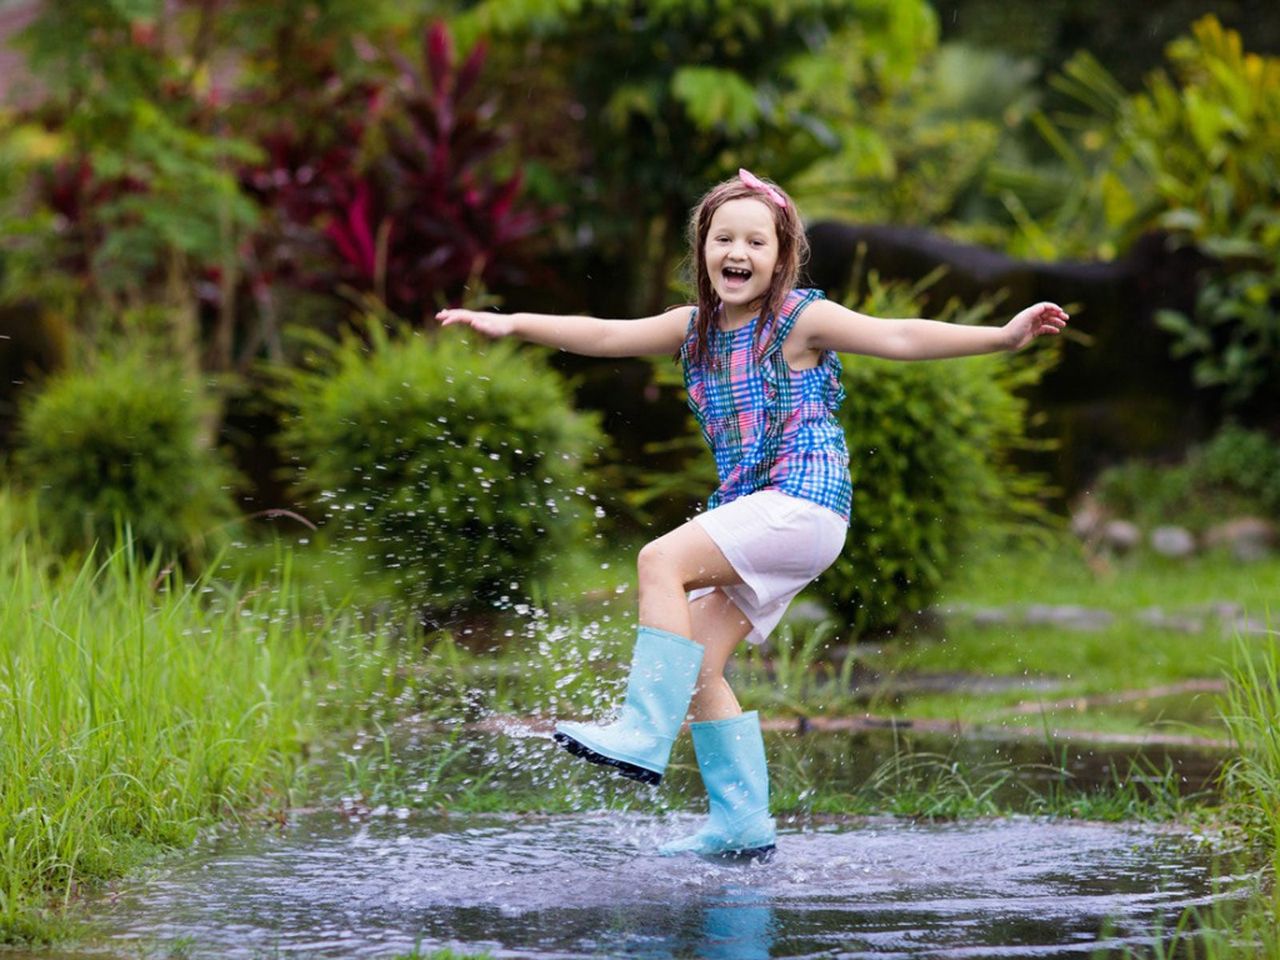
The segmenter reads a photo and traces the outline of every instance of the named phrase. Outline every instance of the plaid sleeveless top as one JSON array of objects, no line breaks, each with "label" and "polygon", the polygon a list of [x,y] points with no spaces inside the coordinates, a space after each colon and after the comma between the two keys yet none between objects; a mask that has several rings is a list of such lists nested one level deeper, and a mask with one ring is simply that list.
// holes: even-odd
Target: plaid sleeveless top
[{"label": "plaid sleeveless top", "polygon": [[803,309],[824,295],[818,290],[793,290],[786,298],[779,315],[768,317],[761,341],[767,345],[762,357],[754,337],[760,317],[731,332],[710,327],[709,361],[696,366],[691,360],[695,331],[696,308],[680,353],[689,405],[715,458],[720,484],[707,501],[708,510],[759,490],[772,489],[816,503],[834,511],[849,522],[851,504],[849,456],[842,428],[834,415],[846,395],[840,382],[841,362],[833,351],[824,351],[816,368],[793,371],[784,359],[782,346]]}]

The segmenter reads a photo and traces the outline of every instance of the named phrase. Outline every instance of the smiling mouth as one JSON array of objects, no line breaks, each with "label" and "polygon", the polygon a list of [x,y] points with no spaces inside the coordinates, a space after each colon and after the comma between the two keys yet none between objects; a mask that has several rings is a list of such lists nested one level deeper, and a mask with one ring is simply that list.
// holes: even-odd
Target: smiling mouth
[{"label": "smiling mouth", "polygon": [[727,281],[746,282],[751,278],[752,272],[746,269],[733,267],[726,267],[721,271]]}]

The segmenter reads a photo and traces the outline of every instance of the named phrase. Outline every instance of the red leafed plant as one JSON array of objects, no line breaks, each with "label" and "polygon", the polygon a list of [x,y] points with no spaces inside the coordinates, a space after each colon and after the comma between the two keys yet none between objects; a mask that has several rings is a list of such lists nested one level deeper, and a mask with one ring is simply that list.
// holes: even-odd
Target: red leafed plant
[{"label": "red leafed plant", "polygon": [[484,44],[477,45],[458,67],[447,28],[437,21],[424,32],[421,73],[403,58],[396,59],[400,69],[400,112],[386,123],[387,165],[392,195],[404,200],[390,229],[395,296],[407,298],[414,287],[456,295],[459,286],[474,277],[490,284],[520,279],[515,247],[543,224],[539,215],[517,203],[522,179],[518,172],[503,180],[486,174],[486,164],[507,141],[506,134],[493,123],[494,104],[481,99],[477,85],[485,58]]},{"label": "red leafed plant", "polygon": [[[546,216],[520,200],[520,172],[502,178],[491,173],[493,158],[510,138],[495,121],[496,105],[483,97],[478,84],[486,53],[478,44],[459,65],[447,27],[438,21],[424,30],[421,67],[399,54],[392,57],[397,76],[383,87],[358,92],[365,109],[351,113],[324,150],[308,150],[315,137],[278,131],[267,145],[270,167],[249,172],[248,181],[283,221],[315,227],[326,240],[330,263],[314,263],[295,277],[311,287],[322,287],[336,280],[382,298],[391,309],[411,317],[430,316],[438,305],[459,299],[468,283],[489,286],[519,282],[524,275],[520,244],[544,224]],[[386,145],[375,157],[362,156],[360,145],[368,136],[369,143]]]}]

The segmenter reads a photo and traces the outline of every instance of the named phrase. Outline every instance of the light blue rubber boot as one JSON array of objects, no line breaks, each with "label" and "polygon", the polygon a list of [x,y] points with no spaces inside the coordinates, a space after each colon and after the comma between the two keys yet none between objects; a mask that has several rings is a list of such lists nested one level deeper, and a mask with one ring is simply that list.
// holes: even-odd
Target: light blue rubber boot
[{"label": "light blue rubber boot", "polygon": [[751,711],[732,718],[690,724],[698,765],[709,799],[709,820],[696,834],[663,845],[658,851],[665,856],[692,853],[702,855],[728,855],[741,858],[767,859],[774,853],[776,838],[775,821],[768,815],[769,791],[767,765],[758,714]]},{"label": "light blue rubber boot", "polygon": [[651,784],[658,784],[663,776],[673,744],[684,722],[703,658],[704,647],[690,639],[659,629],[642,626],[638,629],[625,701],[616,722],[604,725],[567,722],[556,723],[554,739],[572,753],[591,762],[614,767],[623,776]]}]

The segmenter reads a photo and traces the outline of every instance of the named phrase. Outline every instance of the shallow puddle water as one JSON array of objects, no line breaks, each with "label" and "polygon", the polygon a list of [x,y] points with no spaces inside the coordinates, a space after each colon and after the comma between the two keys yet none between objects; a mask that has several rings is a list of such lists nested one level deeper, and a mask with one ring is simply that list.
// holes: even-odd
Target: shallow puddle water
[{"label": "shallow puddle water", "polygon": [[[272,829],[247,829],[215,836],[81,905],[90,925],[89,938],[55,957],[387,957],[445,947],[506,958],[643,957],[1003,957],[1116,956],[1154,943],[1187,909],[1242,892],[1247,881],[1216,882],[1213,846],[1181,829],[1013,817],[936,824],[884,818],[781,818],[777,855],[764,865],[657,856],[658,844],[696,828],[701,817],[675,808],[702,806],[691,759],[678,752],[667,780],[657,791],[604,775],[544,742],[542,737],[469,734],[448,740],[401,730],[386,760],[397,769],[390,802],[372,805],[346,798]],[[414,792],[449,750],[457,757],[459,790],[479,771],[488,771],[485,788],[500,796],[534,798],[556,787],[573,797],[572,814],[430,814],[411,809]],[[802,764],[807,777],[830,786],[855,779],[903,743],[880,738],[770,735],[771,764]],[[998,759],[1016,766],[1041,759],[1005,752]],[[947,752],[968,759],[969,744]]]},{"label": "shallow puddle water", "polygon": [[93,911],[98,955],[211,957],[312,956],[384,956],[445,946],[503,957],[851,957],[1088,956],[1151,943],[1159,930],[1171,930],[1183,909],[1210,901],[1214,859],[1205,846],[1182,834],[1150,829],[1018,819],[930,825],[874,820],[781,831],[776,858],[763,865],[655,856],[655,845],[695,825],[696,817],[608,813],[549,817],[377,818],[361,823],[333,814],[305,814],[280,832],[248,831],[219,839],[173,865],[118,886]]}]

